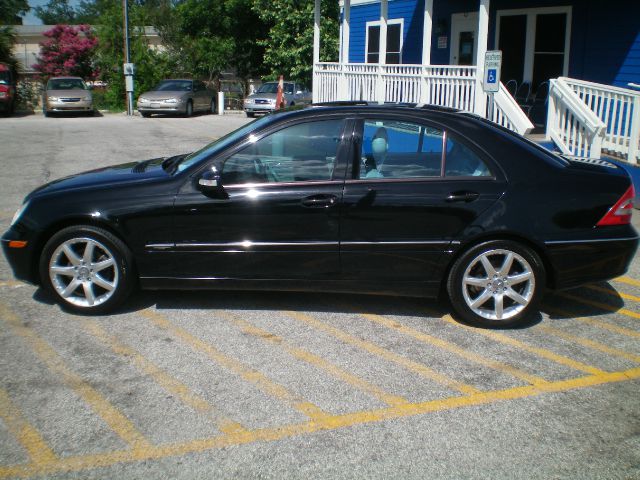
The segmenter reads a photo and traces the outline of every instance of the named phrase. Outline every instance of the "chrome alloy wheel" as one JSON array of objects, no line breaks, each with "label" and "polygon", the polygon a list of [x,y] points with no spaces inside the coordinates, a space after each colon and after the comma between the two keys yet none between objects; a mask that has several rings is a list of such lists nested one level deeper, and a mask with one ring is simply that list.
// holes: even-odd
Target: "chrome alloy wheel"
[{"label": "chrome alloy wheel", "polygon": [[477,315],[490,320],[507,320],[517,315],[525,309],[532,300],[535,290],[535,276],[531,266],[520,254],[504,249],[494,249],[482,253],[472,260],[464,273],[462,281],[462,289],[463,297],[468,307]]},{"label": "chrome alloy wheel", "polygon": [[51,282],[56,291],[66,302],[79,307],[94,307],[102,304],[111,298],[118,288],[119,274],[114,255],[105,245],[91,238],[73,238],[65,241],[57,247],[51,256],[48,269]]}]

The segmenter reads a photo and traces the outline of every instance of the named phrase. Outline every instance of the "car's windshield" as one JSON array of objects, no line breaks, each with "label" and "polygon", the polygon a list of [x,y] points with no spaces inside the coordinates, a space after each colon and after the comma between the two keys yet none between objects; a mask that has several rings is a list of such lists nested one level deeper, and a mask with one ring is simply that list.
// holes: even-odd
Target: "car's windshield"
[{"label": "car's windshield", "polygon": [[[258,89],[256,93],[277,93],[278,87],[278,82],[270,82],[264,84]],[[289,94],[293,94],[293,83],[284,83],[284,93]]]},{"label": "car's windshield", "polygon": [[67,79],[50,79],[47,84],[47,90],[64,90],[81,89],[86,90],[86,84],[80,79],[76,79],[71,78]]},{"label": "car's windshield", "polygon": [[203,148],[185,157],[177,166],[177,171],[180,172],[186,169],[202,160],[207,158],[217,150],[225,148],[240,139],[252,130],[261,128],[262,126],[271,122],[275,117],[268,115],[256,120],[255,120],[240,128],[214,141]]},{"label": "car's windshield", "polygon": [[159,83],[154,89],[156,91],[191,91],[192,81],[186,80],[166,80]]},{"label": "car's windshield", "polygon": [[8,84],[10,81],[10,76],[8,71],[0,71],[0,84]]}]

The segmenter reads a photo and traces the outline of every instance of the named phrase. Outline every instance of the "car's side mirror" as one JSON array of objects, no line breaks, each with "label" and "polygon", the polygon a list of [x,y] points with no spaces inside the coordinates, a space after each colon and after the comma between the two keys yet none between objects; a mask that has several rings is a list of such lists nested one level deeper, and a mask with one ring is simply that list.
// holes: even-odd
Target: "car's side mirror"
[{"label": "car's side mirror", "polygon": [[202,173],[197,182],[199,189],[205,194],[209,196],[214,196],[220,198],[227,198],[227,195],[222,185],[220,173],[214,165],[211,168]]}]

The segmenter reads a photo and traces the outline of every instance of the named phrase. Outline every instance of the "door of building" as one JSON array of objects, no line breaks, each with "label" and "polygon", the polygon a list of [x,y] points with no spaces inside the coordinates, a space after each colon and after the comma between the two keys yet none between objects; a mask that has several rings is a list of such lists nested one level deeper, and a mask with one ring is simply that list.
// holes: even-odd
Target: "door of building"
[{"label": "door of building", "polygon": [[451,25],[451,38],[450,61],[450,65],[475,65],[475,56],[477,49],[478,25],[478,12],[468,12],[464,13],[452,14]]}]

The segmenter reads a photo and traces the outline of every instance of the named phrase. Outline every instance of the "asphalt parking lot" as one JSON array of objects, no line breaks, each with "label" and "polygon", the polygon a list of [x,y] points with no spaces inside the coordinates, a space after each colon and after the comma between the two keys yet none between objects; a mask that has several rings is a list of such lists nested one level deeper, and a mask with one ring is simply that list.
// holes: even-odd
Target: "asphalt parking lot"
[{"label": "asphalt parking lot", "polygon": [[[446,304],[405,298],[318,294],[230,292],[139,292],[118,314],[88,318],[64,313],[37,288],[14,281],[4,257],[0,262],[0,478],[234,479],[331,478],[528,479],[640,479],[640,261],[635,260],[627,276],[546,297],[539,320],[524,329],[495,331],[472,329],[454,321]],[[122,115],[54,118],[31,115],[0,119],[0,193],[0,228],[6,230],[24,195],[46,181],[91,168],[191,151],[248,121],[242,115],[202,115],[191,118],[128,118]],[[640,226],[636,210],[633,224]]]}]

